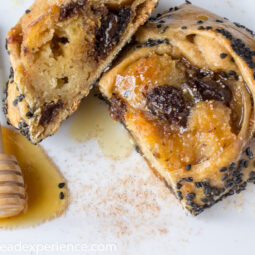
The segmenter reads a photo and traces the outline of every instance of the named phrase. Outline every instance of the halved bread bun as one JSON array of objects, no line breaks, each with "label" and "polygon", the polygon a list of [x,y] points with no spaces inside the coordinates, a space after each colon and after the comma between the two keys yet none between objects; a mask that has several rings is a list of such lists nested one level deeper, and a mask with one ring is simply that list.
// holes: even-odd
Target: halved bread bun
[{"label": "halved bread bun", "polygon": [[102,73],[111,63],[116,55],[131,38],[139,26],[146,22],[158,0],[106,0],[102,1],[94,0],[36,0],[30,9],[25,13],[16,26],[9,31],[7,39],[7,47],[12,65],[10,79],[7,85],[4,111],[9,123],[20,130],[31,142],[36,143],[57,131],[63,121],[75,111],[83,98],[87,96],[91,87],[95,83]]},{"label": "halved bread bun", "polygon": [[131,45],[129,50],[120,57],[118,63],[109,71],[105,74],[99,82],[100,89],[104,96],[110,103],[110,112],[113,118],[124,123],[138,145],[142,153],[156,173],[161,176],[176,195],[186,209],[195,215],[210,207],[227,196],[244,190],[248,182],[255,182],[255,172],[253,171],[254,135],[255,56],[255,42],[252,31],[238,24],[234,24],[223,18],[190,4],[184,4],[178,8],[174,8],[154,18],[136,33],[136,45]]}]

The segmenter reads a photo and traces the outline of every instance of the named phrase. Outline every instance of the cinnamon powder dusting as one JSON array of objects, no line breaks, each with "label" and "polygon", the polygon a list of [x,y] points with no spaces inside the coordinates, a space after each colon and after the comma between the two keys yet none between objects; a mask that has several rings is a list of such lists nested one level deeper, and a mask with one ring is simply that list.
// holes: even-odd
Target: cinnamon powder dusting
[{"label": "cinnamon powder dusting", "polygon": [[[186,242],[190,234],[194,235],[198,233],[201,229],[193,231],[187,219],[184,217],[183,210],[174,196],[160,179],[156,177],[143,160],[138,154],[132,155],[139,160],[128,159],[133,163],[127,165],[123,162],[106,164],[96,173],[89,175],[93,170],[97,171],[97,160],[86,160],[87,155],[76,153],[80,150],[71,148],[67,151],[76,156],[80,161],[82,165],[85,159],[87,164],[76,174],[79,178],[70,182],[69,187],[75,186],[75,190],[71,192],[71,212],[80,218],[84,218],[84,222],[92,219],[98,224],[95,228],[99,236],[111,236],[123,244],[127,242],[138,243],[157,236],[166,236],[175,234],[175,238],[180,242]],[[83,173],[88,181],[81,180]],[[112,176],[104,179],[104,176]]]}]

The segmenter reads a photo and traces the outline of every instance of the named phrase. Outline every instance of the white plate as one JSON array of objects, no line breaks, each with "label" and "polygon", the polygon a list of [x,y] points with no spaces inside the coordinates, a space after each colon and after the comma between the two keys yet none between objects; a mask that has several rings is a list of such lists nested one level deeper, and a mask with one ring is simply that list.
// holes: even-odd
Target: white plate
[{"label": "white plate", "polygon": [[[68,135],[69,125],[73,121],[73,117],[63,124],[57,135],[45,140],[42,145],[60,168],[67,179],[72,198],[69,209],[64,216],[31,229],[23,229],[11,231],[0,230],[0,254],[36,254],[36,247],[42,251],[37,254],[57,254],[62,244],[69,244],[69,247],[61,247],[66,254],[82,254],[81,248],[85,254],[96,254],[95,249],[105,249],[104,254],[172,254],[176,255],[190,254],[252,254],[254,247],[253,238],[255,234],[255,186],[250,186],[242,193],[229,198],[218,204],[197,217],[186,216],[179,204],[160,181],[153,175],[143,159],[134,151],[128,159],[117,161],[104,158],[95,140],[82,144],[77,143],[71,140]],[[255,31],[255,0],[194,0],[193,3],[243,24]],[[1,0],[0,15],[0,83],[4,84],[8,77],[9,63],[4,47],[5,39],[7,32],[30,5],[33,0]],[[183,1],[162,0],[158,8],[162,10],[183,3]],[[3,251],[4,244],[16,244],[17,252],[11,251]],[[31,252],[20,248],[20,244],[26,244],[30,245]],[[46,246],[55,244],[55,248]],[[113,244],[111,253],[109,244]]]}]

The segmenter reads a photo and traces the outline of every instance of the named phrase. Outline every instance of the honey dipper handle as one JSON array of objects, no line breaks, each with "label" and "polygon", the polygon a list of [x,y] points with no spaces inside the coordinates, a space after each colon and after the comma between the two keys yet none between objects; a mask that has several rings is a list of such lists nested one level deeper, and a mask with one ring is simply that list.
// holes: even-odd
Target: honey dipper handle
[{"label": "honey dipper handle", "polygon": [[4,153],[4,147],[2,133],[2,128],[0,123],[0,153]]},{"label": "honey dipper handle", "polygon": [[0,126],[0,218],[4,218],[11,217],[15,216],[23,212],[26,207],[27,203],[26,194],[22,172],[18,164],[16,159],[13,155],[9,155],[4,153],[4,149],[2,131],[1,124]]}]

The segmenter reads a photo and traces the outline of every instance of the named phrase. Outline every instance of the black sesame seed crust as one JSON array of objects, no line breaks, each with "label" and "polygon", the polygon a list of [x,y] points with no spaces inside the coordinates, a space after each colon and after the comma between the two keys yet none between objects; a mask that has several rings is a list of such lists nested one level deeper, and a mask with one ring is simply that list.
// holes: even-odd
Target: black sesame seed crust
[{"label": "black sesame seed crust", "polygon": [[17,97],[13,102],[13,105],[16,106],[17,106],[18,103],[22,101],[25,97],[24,94],[21,94],[18,96]]},{"label": "black sesame seed crust", "polygon": [[9,81],[11,83],[15,82],[14,81],[14,71],[12,67],[10,68]]},{"label": "black sesame seed crust", "polygon": [[24,119],[22,119],[18,124],[19,129],[21,134],[25,136],[30,142],[31,140],[30,138],[29,127]]},{"label": "black sesame seed crust", "polygon": [[16,107],[18,103],[18,99],[16,99],[13,101],[13,105]]},{"label": "black sesame seed crust", "polygon": [[253,158],[253,154],[249,146],[246,150],[246,153],[249,159],[252,159]]},{"label": "black sesame seed crust", "polygon": [[219,29],[215,29],[216,33],[222,34],[223,36],[231,41],[231,47],[238,56],[242,58],[243,61],[247,63],[247,64],[251,69],[255,70],[255,63],[253,59],[254,53],[254,51],[253,51],[248,47],[246,45],[240,38],[234,38],[232,34],[230,32],[223,28]]},{"label": "black sesame seed crust", "polygon": [[60,184],[59,182],[58,187],[61,189],[65,187],[65,183],[63,182],[61,183]]},{"label": "black sesame seed crust", "polygon": [[177,196],[179,200],[182,200],[183,199],[181,191],[177,191]]},{"label": "black sesame seed crust", "polygon": [[203,186],[202,182],[195,182],[196,189],[197,188],[202,188]]},{"label": "black sesame seed crust", "polygon": [[207,26],[206,25],[205,30],[210,31],[208,30],[212,30],[212,26]]},{"label": "black sesame seed crust", "polygon": [[182,185],[181,183],[177,183],[176,188],[177,190],[181,189]]},{"label": "black sesame seed crust", "polygon": [[[250,68],[254,69],[254,81],[255,79],[255,63],[253,60],[253,56],[255,55],[255,51],[252,50],[247,47],[243,41],[239,38],[234,38],[234,37],[230,32],[223,28],[217,28],[216,27],[215,32],[223,35],[223,36],[231,41],[231,46],[235,53],[239,56],[247,63]],[[164,13],[163,15],[160,14],[155,17],[151,17],[149,20],[150,22],[154,22],[156,23],[163,19],[163,20],[171,18],[172,15],[169,15],[169,13],[173,13],[174,15],[174,12],[179,10],[178,6],[173,8],[170,8],[168,13]],[[248,32],[250,35],[254,36],[254,35],[253,31],[238,23],[235,22],[233,23],[236,27],[241,28]],[[197,29],[200,30],[212,30],[212,26],[198,26]],[[228,20],[226,17],[223,21],[222,19],[215,19],[214,22],[215,22],[219,25],[224,25],[224,20]],[[199,24],[206,24],[206,21],[201,20],[197,20],[196,23]],[[188,26],[185,24],[183,25],[182,25],[181,29],[186,30]],[[189,1],[185,4],[188,5],[192,5]],[[237,75],[235,77],[237,81],[238,80]]]},{"label": "black sesame seed crust", "polygon": [[232,23],[237,27],[239,28],[243,28],[245,30],[253,36],[254,36],[254,32],[250,29],[249,29],[243,25],[240,24],[236,22]]},{"label": "black sesame seed crust", "polygon": [[187,165],[185,168],[187,171],[191,170],[191,166],[192,168],[191,164]]},{"label": "black sesame seed crust", "polygon": [[29,111],[29,112],[26,113],[26,117],[29,119],[33,117],[33,113]]},{"label": "black sesame seed crust", "polygon": [[221,53],[220,55],[220,59],[221,58],[223,59],[227,57],[227,54],[225,53]]},{"label": "black sesame seed crust", "polygon": [[[3,100],[2,98],[3,106],[3,111],[5,115],[7,122],[8,125],[12,125],[11,124],[8,117],[8,102],[7,104],[8,89],[9,85],[14,86],[13,84],[9,84],[9,83],[13,83],[14,79],[14,72],[13,68],[10,68],[10,73],[9,80],[6,84],[6,86],[3,92]],[[29,127],[25,120],[23,119],[21,119],[18,124],[18,128],[21,134],[23,135],[32,143],[30,136]],[[17,107],[18,103],[22,102],[25,97],[25,95],[23,94],[19,94],[12,103],[13,103],[14,106]],[[26,117],[29,119],[33,117],[33,113],[29,111],[29,112],[26,113]]]},{"label": "black sesame seed crust", "polygon": [[146,43],[136,45],[134,48],[135,50],[146,47],[152,47],[162,44],[169,44],[169,40],[166,38],[167,39],[162,39],[158,40],[148,39],[148,41],[144,42]]},{"label": "black sesame seed crust", "polygon": [[63,200],[65,197],[64,193],[62,192],[60,192],[59,195],[60,200]]},{"label": "black sesame seed crust", "polygon": [[199,25],[198,30],[205,30],[205,27],[204,26],[200,26]]},{"label": "black sesame seed crust", "polygon": [[[182,201],[186,209],[190,211],[194,215],[198,215],[206,209],[211,207],[216,203],[227,197],[236,193],[237,194],[246,189],[247,182],[255,183],[255,171],[251,171],[247,179],[242,172],[247,168],[249,162],[252,158],[253,154],[250,147],[248,147],[244,150],[247,157],[241,159],[237,162],[232,162],[229,166],[225,166],[218,170],[222,175],[222,183],[224,187],[219,188],[214,186],[209,183],[211,182],[207,180],[197,181],[193,181],[193,177],[180,178],[177,183],[178,192],[177,196],[181,195]],[[190,192],[185,195],[182,190],[185,184],[185,182],[194,183],[194,187],[193,192]],[[199,203],[195,200],[197,190],[203,190],[204,197],[199,197]]]},{"label": "black sesame seed crust", "polygon": [[224,181],[228,178],[228,174],[224,174],[222,178],[220,179],[223,181]]},{"label": "black sesame seed crust", "polygon": [[3,94],[2,102],[3,104],[3,112],[5,116],[8,114],[8,106],[7,102],[8,90],[9,82],[7,82],[4,89]]},{"label": "black sesame seed crust", "polygon": [[227,167],[224,167],[220,169],[220,172],[226,172],[227,171]]}]

